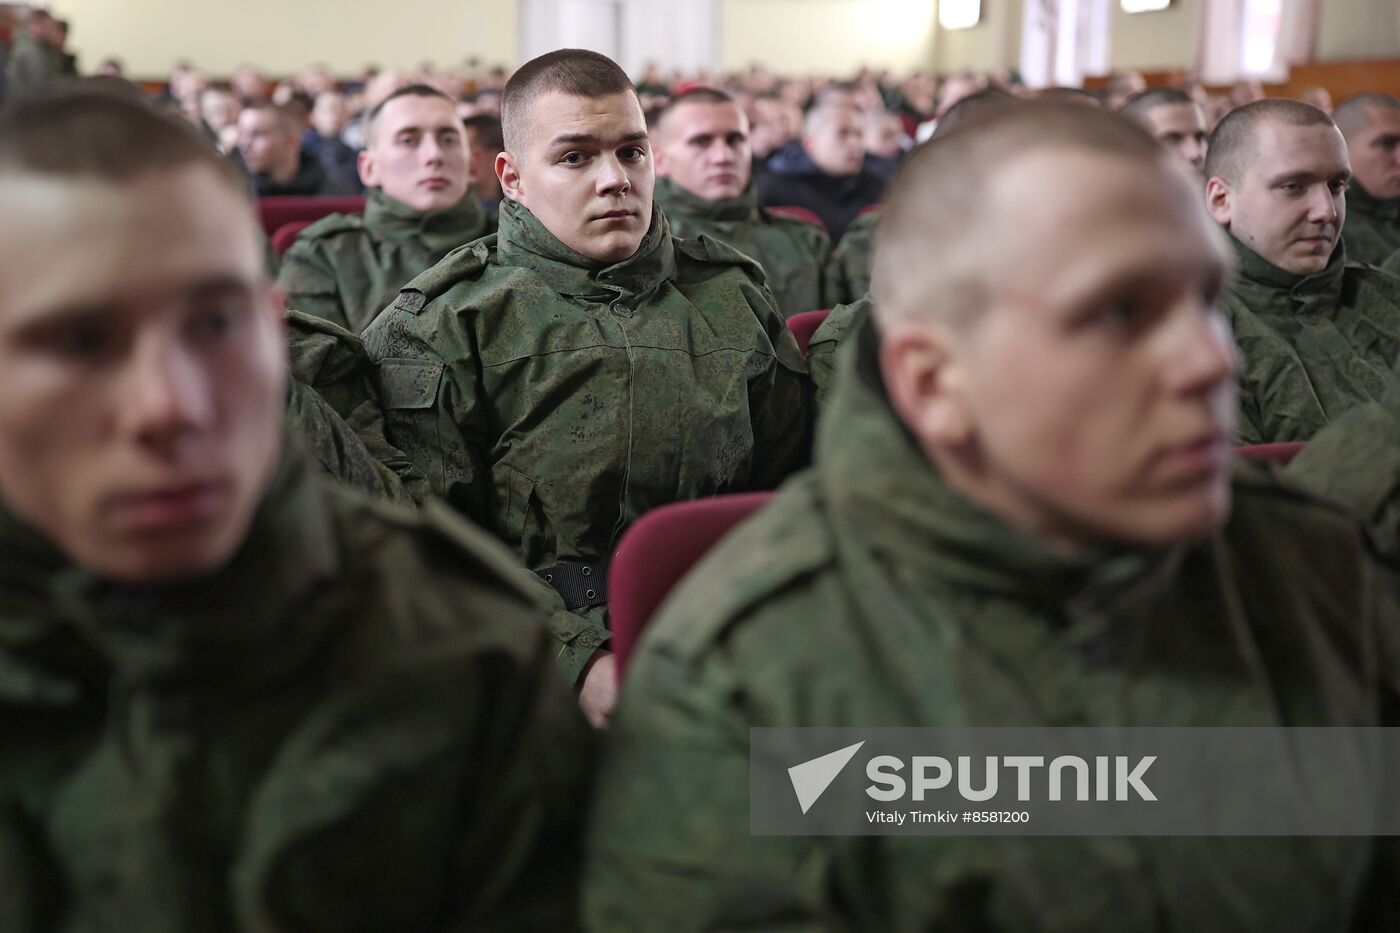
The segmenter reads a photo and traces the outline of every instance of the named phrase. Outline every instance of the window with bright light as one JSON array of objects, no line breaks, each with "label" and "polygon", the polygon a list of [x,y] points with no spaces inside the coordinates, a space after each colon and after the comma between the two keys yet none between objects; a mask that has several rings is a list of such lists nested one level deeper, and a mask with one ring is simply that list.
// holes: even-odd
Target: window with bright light
[{"label": "window with bright light", "polygon": [[1280,33],[1282,10],[1282,0],[1245,0],[1242,25],[1241,67],[1244,74],[1258,76],[1272,74],[1275,70],[1276,51]]},{"label": "window with bright light", "polygon": [[1135,13],[1159,11],[1167,8],[1172,0],[1121,0],[1121,8],[1128,13]]},{"label": "window with bright light", "polygon": [[968,28],[976,25],[980,19],[981,0],[940,0],[938,7],[938,18],[940,26],[946,30],[954,30]]}]

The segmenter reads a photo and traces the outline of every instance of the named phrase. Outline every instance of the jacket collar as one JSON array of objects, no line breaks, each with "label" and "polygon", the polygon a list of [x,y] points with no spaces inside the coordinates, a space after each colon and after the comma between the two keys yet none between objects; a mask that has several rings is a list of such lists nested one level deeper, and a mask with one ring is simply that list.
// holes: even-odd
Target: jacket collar
[{"label": "jacket collar", "polygon": [[[233,674],[243,678],[284,672],[305,660],[332,621],[298,612],[298,606],[333,577],[339,568],[338,548],[325,491],[299,447],[290,446],[254,518],[247,539],[227,566],[204,578],[174,585],[129,586],[110,583],[68,562],[56,569],[50,582],[51,602],[62,620],[73,623],[128,677],[179,678]],[[17,531],[12,523],[4,542]]]},{"label": "jacket collar", "polygon": [[1325,269],[1315,274],[1305,275],[1289,272],[1271,263],[1232,236],[1231,241],[1237,254],[1239,279],[1235,287],[1251,310],[1262,311],[1269,304],[1287,300],[1291,311],[1308,314],[1330,315],[1341,302],[1345,275],[1345,245],[1340,239]]},{"label": "jacket collar", "polygon": [[392,242],[422,247],[433,253],[443,253],[476,239],[488,232],[485,211],[476,196],[470,191],[455,205],[441,211],[425,212],[416,210],[375,189],[368,194],[364,217],[366,226],[377,236]]},{"label": "jacket collar", "polygon": [[668,178],[657,178],[654,197],[667,213],[677,217],[684,217],[713,222],[743,223],[761,222],[762,216],[759,207],[756,188],[752,180],[743,193],[735,197],[717,200],[710,200],[698,196]]},{"label": "jacket collar", "polygon": [[608,264],[586,258],[562,243],[527,208],[507,198],[502,204],[496,242],[499,262],[504,265],[525,267],[537,273],[561,294],[573,297],[599,298],[615,292],[626,298],[644,296],[675,276],[676,269],[673,243],[668,224],[659,207],[653,202],[649,230],[635,254],[621,262]]}]

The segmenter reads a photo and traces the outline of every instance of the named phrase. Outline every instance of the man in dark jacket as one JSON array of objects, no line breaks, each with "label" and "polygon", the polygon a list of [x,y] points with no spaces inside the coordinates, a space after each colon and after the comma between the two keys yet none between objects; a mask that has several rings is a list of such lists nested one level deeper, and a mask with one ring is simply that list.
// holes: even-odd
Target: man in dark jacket
[{"label": "man in dark jacket", "polygon": [[301,150],[301,120],[287,108],[267,102],[258,102],[244,108],[238,119],[239,134],[238,149],[243,162],[252,177],[254,188],[258,197],[335,195],[349,193],[348,189],[333,178],[310,152]]},{"label": "man in dark jacket", "polygon": [[848,227],[862,209],[880,201],[887,181],[865,167],[865,119],[862,111],[847,99],[834,98],[817,105],[807,116],[802,139],[789,145],[771,157],[758,175],[759,203],[764,206],[798,206],[813,211],[821,218],[833,242],[838,242]]}]

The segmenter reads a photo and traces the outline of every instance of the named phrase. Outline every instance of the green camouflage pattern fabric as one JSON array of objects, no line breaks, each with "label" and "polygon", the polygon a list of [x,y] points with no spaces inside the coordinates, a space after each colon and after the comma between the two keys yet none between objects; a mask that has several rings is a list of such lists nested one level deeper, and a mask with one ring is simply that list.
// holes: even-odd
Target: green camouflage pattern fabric
[{"label": "green camouflage pattern fabric", "polygon": [[507,551],[439,505],[417,513],[378,503],[316,476],[302,457],[290,454],[261,506],[246,542],[226,569],[183,584],[130,588],[105,583],[74,567],[16,519],[0,512],[0,758],[0,926],[7,933],[138,931],[145,933],[346,933],[392,930],[577,930],[577,873],[594,741],[554,664],[539,605]]},{"label": "green camouflage pattern fabric", "polygon": [[870,316],[871,300],[867,294],[850,304],[840,305],[833,309],[811,337],[808,348],[808,363],[810,375],[815,389],[815,402],[819,412],[826,409],[834,388],[837,359],[836,351],[853,329]]},{"label": "green camouflage pattern fabric", "polygon": [[358,337],[331,322],[293,309],[287,315],[291,375],[285,421],[307,446],[322,470],[344,483],[376,497],[407,504],[424,501],[432,493],[426,478],[407,456],[387,442],[382,411],[371,375],[373,367]]},{"label": "green camouflage pattern fabric", "polygon": [[1306,277],[1279,269],[1232,237],[1238,257],[1238,279],[1222,302],[1242,356],[1238,442],[1242,444],[1307,440],[1352,406],[1380,398],[1393,380],[1392,370],[1400,356],[1400,281],[1370,266],[1350,262],[1341,243],[1324,271]]},{"label": "green camouflage pattern fabric", "polygon": [[857,217],[836,245],[827,267],[825,292],[829,305],[854,303],[870,291],[874,259],[875,235],[880,213],[876,210],[866,212]]},{"label": "green camouflage pattern fabric", "polygon": [[739,197],[712,201],[699,197],[669,179],[658,178],[654,196],[668,219],[673,236],[691,239],[703,235],[723,242],[757,261],[763,267],[767,282],[784,316],[825,308],[823,289],[823,276],[831,251],[830,239],[824,231],[812,224],[797,219],[772,214],[759,207],[756,189],[752,183]]},{"label": "green camouflage pattern fabric", "polygon": [[333,322],[358,335],[398,295],[399,289],[420,273],[432,267],[451,251],[493,231],[495,224],[471,191],[452,209],[428,213],[416,211],[377,190],[369,192],[364,215],[330,215],[304,230],[282,258],[277,282],[286,293],[288,306]]},{"label": "green camouflage pattern fabric", "polygon": [[[804,360],[751,259],[710,238],[674,239],[660,210],[653,208],[651,229],[633,258],[611,265],[591,262],[564,246],[525,208],[506,200],[498,233],[457,252],[412,282],[364,334],[366,349],[376,362],[389,439],[426,474],[435,493],[513,547],[531,570],[544,570],[564,560],[595,560],[610,556],[622,532],[642,514],[660,505],[730,491],[773,488],[809,457],[809,391]],[[579,616],[580,668],[606,635],[598,620]]]},{"label": "green camouflage pattern fabric", "polygon": [[823,415],[814,469],[787,484],[773,503],[721,542],[678,587],[647,631],[627,675],[599,778],[584,881],[585,923],[595,930],[682,933],[705,930],[876,931],[978,930],[1011,933],[1332,933],[1349,925],[1364,897],[1395,895],[1393,875],[1362,889],[1375,843],[1368,839],[946,837],[942,838],[756,837],[749,833],[749,731],[752,727],[1367,724],[1383,721],[1378,697],[1400,666],[1393,641],[1380,659],[1375,640],[1382,623],[1373,596],[1375,566],[1357,524],[1339,510],[1257,475],[1237,479],[1235,515],[1226,530],[1208,540],[1162,552],[1116,550],[1070,558],[1002,523],[946,487],[896,419],[880,386],[870,326],[846,354],[832,408]]},{"label": "green camouflage pattern fabric", "polygon": [[1352,260],[1378,266],[1386,262],[1400,247],[1400,199],[1382,200],[1374,197],[1358,183],[1353,182],[1346,194],[1347,211],[1342,233],[1348,256]]},{"label": "green camouflage pattern fabric", "polygon": [[1380,402],[1356,406],[1336,420],[1312,439],[1287,467],[1286,473],[1302,486],[1346,506],[1364,521],[1382,553],[1400,558],[1400,383],[1396,383]]},{"label": "green camouflage pattern fabric", "polygon": [[1397,250],[1383,266],[1383,271],[1395,276],[1400,277],[1400,250]]}]

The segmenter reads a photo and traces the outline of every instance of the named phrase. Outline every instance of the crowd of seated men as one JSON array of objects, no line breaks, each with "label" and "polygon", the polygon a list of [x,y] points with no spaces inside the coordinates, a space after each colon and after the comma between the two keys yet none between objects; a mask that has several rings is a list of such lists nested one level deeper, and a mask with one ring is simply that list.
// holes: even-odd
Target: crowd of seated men
[{"label": "crowd of seated men", "polygon": [[[468,89],[440,75],[381,73],[348,88],[319,67],[274,90],[251,68],[223,88],[182,67],[163,100],[116,79],[36,82],[0,108],[0,787],[0,930],[627,930],[1368,931],[1400,928],[1400,848],[1393,837],[844,838],[750,833],[749,730],[764,727],[991,726],[1400,727],[1400,101],[1376,92],[1322,107],[1249,94],[1217,115],[1190,89],[1028,90],[1001,79],[782,81],[760,68],[725,80],[632,79],[605,55],[564,48]],[[740,492],[773,493],[765,506],[702,559],[650,623],[622,683],[612,640],[609,565],[631,527],[656,508]],[[273,266],[253,199],[347,191],[357,185],[365,208],[316,220]],[[1287,470],[1243,462],[1235,448],[1282,441],[1304,447]],[[837,304],[808,344],[787,320]]]}]

